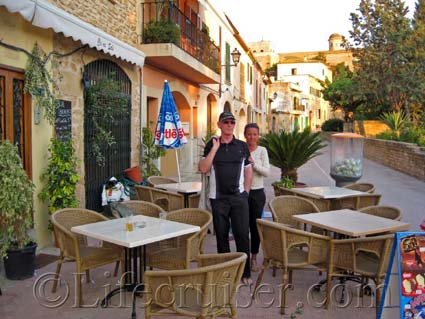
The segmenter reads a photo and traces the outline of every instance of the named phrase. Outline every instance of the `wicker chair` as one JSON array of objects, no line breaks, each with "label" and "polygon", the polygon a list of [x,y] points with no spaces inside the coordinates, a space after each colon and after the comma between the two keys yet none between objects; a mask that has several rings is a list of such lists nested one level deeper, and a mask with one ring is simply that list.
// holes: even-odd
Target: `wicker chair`
[{"label": "wicker chair", "polygon": [[[161,207],[164,211],[168,211],[167,212],[180,209],[185,208],[184,203],[184,195],[179,193],[164,190],[152,187],[136,185],[135,188],[137,199],[154,203]],[[189,208],[196,208],[199,206],[200,194],[189,195]]]},{"label": "wicker chair", "polygon": [[273,183],[272,185],[274,189],[274,193],[276,197],[284,195],[286,196],[290,195],[291,196],[296,196],[308,199],[310,201],[314,203],[320,211],[329,211],[330,209],[330,201],[326,199],[322,199],[307,197],[295,192],[292,190],[288,188],[281,186],[275,184],[277,183]]},{"label": "wicker chair", "polygon": [[161,243],[160,247],[165,247],[162,249],[154,249],[156,250],[147,249],[147,265],[153,268],[166,269],[168,270],[189,268],[190,264],[196,257],[202,253],[204,240],[207,233],[208,227],[212,220],[212,216],[207,210],[196,208],[185,208],[167,214],[166,219],[172,221],[198,226],[201,228],[198,232],[163,241]]},{"label": "wicker chair", "polygon": [[281,306],[281,314],[285,314],[287,285],[292,282],[292,269],[312,268],[310,266],[316,266],[323,269],[328,260],[328,250],[330,237],[312,233],[292,228],[282,224],[270,221],[258,219],[257,223],[264,257],[264,261],[259,275],[256,282],[253,297],[255,297],[257,290],[262,280],[265,269],[270,267],[283,269],[282,279]]},{"label": "wicker chair", "polygon": [[308,200],[314,204],[318,208],[320,212],[329,211],[331,208],[331,200],[322,198],[315,198],[307,196],[302,195],[300,194],[296,194],[296,196],[307,199]]},{"label": "wicker chair", "polygon": [[52,292],[56,291],[59,276],[61,269],[62,263],[66,261],[76,261],[76,292],[78,297],[77,302],[78,307],[82,302],[81,277],[81,273],[85,271],[88,284],[90,281],[89,270],[95,268],[115,262],[118,263],[123,260],[123,253],[121,247],[110,243],[104,242],[102,247],[91,247],[87,245],[86,237],[71,232],[71,227],[108,220],[108,218],[96,212],[87,209],[71,208],[67,208],[56,211],[51,217],[57,242],[60,249],[60,255],[56,270],[55,280],[52,288]]},{"label": "wicker chair", "polygon": [[376,311],[378,312],[381,296],[381,292],[380,285],[384,282],[391,252],[394,237],[394,233],[389,235],[337,240],[331,240],[330,247],[329,256],[326,299],[326,307],[328,308],[331,300],[332,282],[332,278],[337,277],[347,277],[347,272],[356,276],[361,276],[364,278],[369,278],[374,281],[377,288],[375,292],[376,304]]},{"label": "wicker chair", "polygon": [[137,200],[139,200],[149,202],[153,202],[151,191],[152,188],[147,186],[137,185],[135,185],[134,188],[136,195]]},{"label": "wicker chair", "polygon": [[145,280],[145,299],[150,301],[145,306],[145,318],[149,319],[153,316],[167,315],[171,317],[180,316],[186,316],[200,318],[225,316],[233,318],[237,318],[235,302],[237,291],[242,275],[247,256],[243,253],[236,253],[231,253],[204,255],[198,257],[198,268],[187,269],[183,270],[150,271],[146,271],[144,276]]},{"label": "wicker chair", "polygon": [[273,221],[291,226],[299,228],[299,223],[291,218],[292,216],[298,214],[315,213],[320,212],[316,205],[309,200],[298,196],[283,195],[281,196],[275,197],[269,201],[269,206],[273,217]]},{"label": "wicker chair", "polygon": [[156,185],[161,184],[173,183],[177,183],[178,182],[174,179],[166,177],[160,176],[150,176],[147,178],[148,186],[153,187]]},{"label": "wicker chair", "polygon": [[355,190],[363,192],[372,193],[375,191],[375,187],[373,184],[369,183],[351,183],[353,184],[345,185],[344,188]]},{"label": "wicker chair", "polygon": [[[119,205],[124,205],[127,207],[132,209],[132,210],[133,215],[142,215],[152,217],[159,218],[161,213],[165,212],[164,211],[161,207],[153,203],[145,201],[139,200],[129,200],[131,201],[127,201],[116,203]],[[113,206],[111,207],[112,213],[112,215],[117,218],[119,218],[124,217],[119,213],[119,209]]]},{"label": "wicker chair", "polygon": [[374,206],[371,206],[360,209],[359,211],[368,214],[382,217],[392,219],[397,221],[401,220],[402,214],[400,210],[398,208],[390,206],[385,206],[378,205]]},{"label": "wicker chair", "polygon": [[332,201],[332,209],[336,210],[343,209],[349,209],[358,210],[365,207],[378,205],[380,200],[381,196],[380,194],[363,194],[359,195],[356,195],[339,198]]}]

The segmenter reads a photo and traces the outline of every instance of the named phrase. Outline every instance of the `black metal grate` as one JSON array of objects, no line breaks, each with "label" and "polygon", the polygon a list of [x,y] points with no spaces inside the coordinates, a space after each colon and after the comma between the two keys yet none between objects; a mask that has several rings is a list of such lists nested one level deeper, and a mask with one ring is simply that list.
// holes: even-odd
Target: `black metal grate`
[{"label": "black metal grate", "polygon": [[[209,36],[206,26],[204,27],[204,31],[201,31],[199,24],[199,17],[194,21],[183,13],[176,4],[176,1],[164,0],[158,1],[144,1],[142,4],[142,31],[144,43],[150,43],[146,38],[146,29],[151,22],[170,22],[177,26],[180,34],[180,38],[177,44],[183,50],[215,72],[220,74],[220,49]],[[161,37],[152,43],[167,43],[171,42],[161,33]]]},{"label": "black metal grate", "polygon": [[116,143],[111,146],[106,146],[102,151],[105,157],[105,166],[99,166],[92,151],[91,138],[94,134],[93,123],[93,119],[89,117],[90,104],[89,106],[85,95],[84,138],[85,180],[86,208],[98,211],[102,211],[101,202],[101,192],[103,184],[111,177],[114,176],[119,180],[122,175],[122,171],[130,166],[131,138],[131,82],[122,69],[116,63],[106,60],[97,60],[85,66],[83,79],[85,88],[104,78],[111,77],[121,84],[121,93],[127,97],[128,103],[128,107],[127,112],[121,114],[109,128],[114,136]]},{"label": "black metal grate", "polygon": [[23,89],[24,81],[19,79],[13,79],[13,118],[14,138],[14,142],[18,147],[21,158],[25,159],[24,158],[24,148],[23,150],[24,142],[24,135],[22,134],[22,130],[25,125],[24,121],[23,112],[24,107],[23,106]]}]

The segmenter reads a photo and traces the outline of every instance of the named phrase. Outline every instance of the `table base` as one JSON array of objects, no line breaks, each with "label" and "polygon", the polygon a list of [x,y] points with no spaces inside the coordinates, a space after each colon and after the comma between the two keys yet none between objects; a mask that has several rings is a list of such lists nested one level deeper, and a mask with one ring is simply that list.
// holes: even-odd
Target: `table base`
[{"label": "table base", "polygon": [[125,248],[124,269],[124,279],[125,283],[124,286],[115,289],[109,292],[101,302],[101,307],[105,309],[108,305],[110,300],[113,296],[122,292],[132,292],[132,319],[136,317],[136,311],[135,294],[144,290],[143,277],[144,272],[146,269],[146,246],[139,247],[129,248]]},{"label": "table base", "polygon": [[[339,283],[342,287],[341,297],[339,301],[342,305],[345,301],[346,293],[346,288],[345,283],[348,281],[356,282],[361,284],[362,293],[363,292],[367,295],[371,295],[372,293],[371,287],[366,283],[364,282],[360,276],[358,276],[352,275],[347,273],[345,277],[334,278],[339,280]],[[327,285],[327,279],[323,279],[313,286],[313,291],[320,292],[322,287]]]}]

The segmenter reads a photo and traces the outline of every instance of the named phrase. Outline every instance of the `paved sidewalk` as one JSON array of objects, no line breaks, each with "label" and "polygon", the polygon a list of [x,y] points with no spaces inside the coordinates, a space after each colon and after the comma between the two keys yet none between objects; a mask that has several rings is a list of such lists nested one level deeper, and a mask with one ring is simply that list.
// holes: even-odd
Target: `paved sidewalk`
[{"label": "paved sidewalk", "polygon": [[[38,270],[35,277],[22,281],[7,281],[2,274],[4,265],[0,264],[0,286],[3,290],[3,296],[0,296],[0,319],[19,319],[27,317],[44,319],[45,317],[66,319],[71,318],[130,318],[131,309],[129,308],[130,294],[122,294],[122,301],[117,297],[113,302],[114,306],[106,309],[100,308],[97,302],[97,298],[102,298],[108,286],[116,286],[116,278],[109,276],[113,269],[113,265],[103,267],[91,272],[94,284],[83,284],[83,294],[87,308],[74,308],[74,277],[75,263],[64,264],[62,272],[63,282],[59,295],[55,295],[59,301],[54,301],[50,294],[50,289],[41,289],[41,283],[50,276],[55,270],[56,263],[52,263]],[[317,306],[324,294],[323,291],[312,296],[310,287],[325,277],[316,271],[310,271],[295,271],[293,280],[294,288],[288,291],[287,296],[288,311],[286,316],[280,316],[278,312],[279,285],[282,281],[281,272],[278,271],[276,277],[272,277],[271,271],[266,271],[263,281],[269,290],[270,294],[264,294],[258,303],[252,303],[248,287],[241,287],[238,297],[238,318],[290,318],[291,313],[297,318],[319,319],[328,318],[342,318],[347,319],[375,317],[375,309],[370,307],[371,297],[365,295],[362,299],[358,297],[358,290],[356,286],[351,286],[352,298],[346,306],[341,306],[334,302],[329,310]],[[382,194],[382,203],[399,207],[403,213],[402,220],[411,223],[411,230],[419,230],[419,223],[424,218],[425,196],[425,183],[371,161],[364,160],[364,175],[361,181],[373,183],[376,187],[376,192]],[[329,149],[325,148],[324,153],[299,169],[299,180],[310,185],[334,185],[334,181],[329,177]],[[271,183],[279,179],[280,173],[279,169],[273,168],[271,176],[266,179],[265,185],[268,200],[274,196]],[[216,253],[216,245],[214,236],[208,235],[205,249],[206,253]],[[142,300],[139,299],[138,318],[144,318]],[[56,303],[60,303],[66,291],[69,287],[69,296],[63,304],[52,306]],[[297,305],[303,305],[302,310],[296,313]],[[253,279],[256,279],[257,273],[253,273]]]},{"label": "paved sidewalk", "polygon": [[[411,224],[410,231],[420,231],[419,225],[425,217],[425,183],[415,178],[382,165],[370,160],[364,159],[364,168],[363,175],[359,182],[369,182],[375,185],[375,193],[382,194],[380,203],[384,205],[388,205],[397,207],[401,210],[403,215],[402,220]],[[315,158],[299,169],[299,180],[313,186],[326,185],[335,185],[334,180],[329,176],[330,166],[330,152],[328,146],[323,152],[323,154]]]}]

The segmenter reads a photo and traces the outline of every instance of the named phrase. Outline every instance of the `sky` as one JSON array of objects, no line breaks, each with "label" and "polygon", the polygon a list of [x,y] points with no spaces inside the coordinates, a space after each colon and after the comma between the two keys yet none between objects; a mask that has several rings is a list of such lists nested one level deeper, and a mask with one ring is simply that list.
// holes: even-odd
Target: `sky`
[{"label": "sky", "polygon": [[[277,52],[296,52],[328,50],[328,39],[331,34],[338,33],[349,39],[349,32],[352,28],[350,13],[356,12],[361,0],[252,0],[208,0],[218,12],[225,12],[238,30],[245,42],[253,42],[262,40],[271,41]],[[406,0],[405,4],[409,9],[408,18],[412,17],[414,11],[416,0]]]}]

